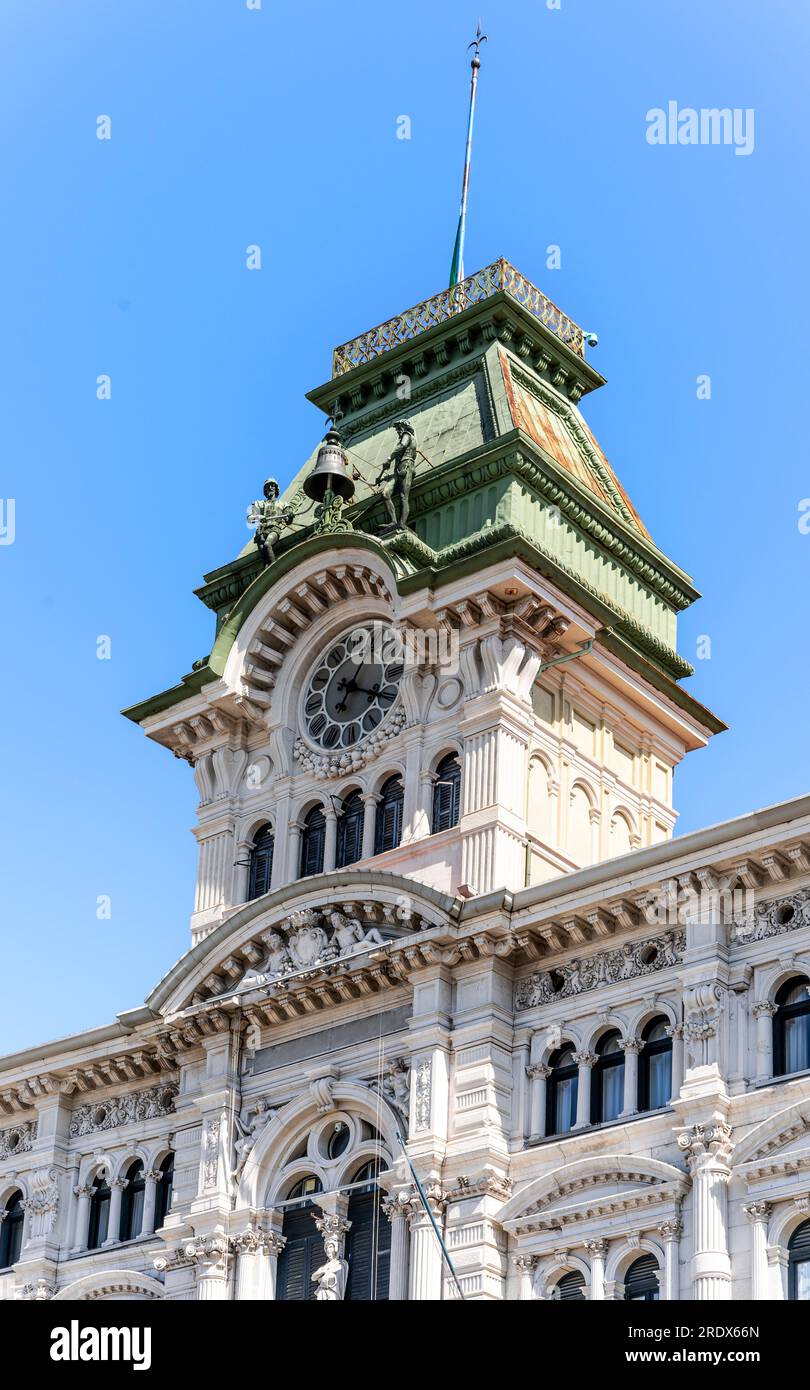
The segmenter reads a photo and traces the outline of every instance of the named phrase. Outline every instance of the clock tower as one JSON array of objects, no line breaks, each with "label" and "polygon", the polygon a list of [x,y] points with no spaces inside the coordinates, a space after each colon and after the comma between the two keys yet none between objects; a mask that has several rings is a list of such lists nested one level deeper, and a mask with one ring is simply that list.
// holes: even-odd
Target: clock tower
[{"label": "clock tower", "polygon": [[587,359],[584,332],[507,261],[501,260],[334,350],[330,379],[308,396],[334,425],[280,497],[272,479],[252,514],[258,533],[235,560],[209,573],[197,594],[215,616],[213,649],[176,686],[126,711],[149,735],[192,764],[199,792],[199,868],[191,934],[197,942],[247,901],[314,875],[354,870],[403,876],[446,894],[477,898],[499,888],[512,892],[670,837],[673,829],[672,775],[682,757],[725,726],[680,684],[692,669],[676,650],[677,615],[698,597],[690,577],[657,547],[584,419],[579,403],[605,381]]}]

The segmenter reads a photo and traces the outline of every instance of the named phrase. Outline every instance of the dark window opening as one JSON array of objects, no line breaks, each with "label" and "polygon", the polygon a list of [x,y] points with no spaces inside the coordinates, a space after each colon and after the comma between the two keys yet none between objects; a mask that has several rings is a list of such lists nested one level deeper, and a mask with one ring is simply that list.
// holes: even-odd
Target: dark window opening
[{"label": "dark window opening", "polygon": [[136,1238],[142,1231],[145,1185],[143,1163],[138,1159],[129,1168],[126,1175],[127,1184],[123,1191],[121,1209],[120,1232],[119,1239],[124,1241]]},{"label": "dark window opening", "polygon": [[668,1036],[666,1019],[657,1018],[648,1023],[642,1034],[643,1047],[639,1058],[638,1097],[638,1106],[641,1111],[654,1110],[668,1105],[672,1096],[672,1038]]},{"label": "dark window opening", "polygon": [[810,985],[806,978],[793,978],[785,983],[778,992],[775,999],[777,1010],[773,1020],[774,1076],[780,1076],[810,1069]]},{"label": "dark window opening", "polygon": [[360,791],[354,791],[343,800],[337,830],[337,855],[336,862],[337,868],[345,867],[359,861],[362,856],[364,816],[364,805]]},{"label": "dark window opening", "polygon": [[324,859],[326,822],[324,812],[320,805],[310,810],[305,818],[301,844],[300,877],[306,877],[323,872]]},{"label": "dark window opening", "polygon": [[375,854],[380,854],[398,847],[401,840],[403,817],[404,791],[401,779],[396,775],[386,781],[381,790],[381,797],[376,810],[375,839]]},{"label": "dark window opening", "polygon": [[250,868],[248,898],[250,900],[260,897],[270,891],[274,850],[274,832],[269,824],[261,828],[256,834],[250,856]]},{"label": "dark window opening", "polygon": [[596,1049],[597,1059],[592,1071],[591,1100],[591,1122],[595,1124],[608,1122],[617,1118],[623,1109],[624,1095],[624,1053],[621,1047],[619,1031],[615,1030],[604,1034],[599,1040]]},{"label": "dark window opening", "polygon": [[436,768],[436,778],[433,791],[432,833],[436,833],[453,827],[458,824],[460,812],[460,795],[461,769],[457,754],[453,753],[444,757]]},{"label": "dark window opening", "polygon": [[659,1274],[657,1261],[653,1255],[646,1255],[636,1260],[630,1267],[626,1275],[624,1285],[625,1291],[624,1296],[626,1301],[658,1301],[660,1297]]},{"label": "dark window opening", "polygon": [[3,1219],[0,1225],[0,1269],[5,1269],[16,1263],[21,1254],[24,1217],[21,1191],[15,1191],[8,1199],[5,1206]]},{"label": "dark window opening", "polygon": [[574,1057],[573,1046],[566,1044],[550,1057],[551,1073],[547,1081],[546,1120],[546,1132],[549,1136],[567,1133],[573,1128],[576,1122],[578,1086],[578,1067]]}]

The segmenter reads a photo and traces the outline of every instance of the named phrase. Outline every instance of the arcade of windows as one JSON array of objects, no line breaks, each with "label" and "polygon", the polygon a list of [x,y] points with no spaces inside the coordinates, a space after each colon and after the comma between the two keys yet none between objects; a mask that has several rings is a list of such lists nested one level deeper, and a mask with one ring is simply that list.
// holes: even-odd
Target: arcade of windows
[{"label": "arcade of windows", "polygon": [[[112,1195],[112,1190],[106,1172],[97,1174],[91,1185],[87,1248],[89,1252],[113,1241],[123,1242],[135,1239],[142,1235],[146,1184],[143,1162],[139,1159],[132,1162],[124,1173],[118,1232],[111,1236],[109,1229]],[[163,1224],[171,1202],[175,1156],[168,1154],[159,1167],[160,1179],[157,1186],[154,1229],[158,1229]]]},{"label": "arcade of windows", "polygon": [[[367,800],[358,789],[352,789],[344,795],[338,807],[335,867],[341,869],[356,863],[366,856],[364,852]],[[400,846],[403,827],[404,787],[400,775],[392,775],[384,782],[376,799],[373,852],[376,857]],[[453,752],[442,758],[435,769],[432,801],[431,834],[436,834],[459,824],[461,769],[457,753]],[[319,803],[308,811],[302,823],[298,869],[300,879],[323,872],[327,837],[327,818],[325,806]],[[271,824],[266,824],[256,833],[250,853],[248,901],[260,897],[270,890],[274,848],[274,832]]]},{"label": "arcade of windows", "polygon": [[[672,1043],[666,1018],[656,1017],[647,1024],[642,1033],[635,1109],[640,1112],[656,1110],[669,1105],[672,1088]],[[600,1125],[618,1119],[623,1112],[625,1099],[625,1054],[620,1032],[614,1029],[602,1034],[596,1045],[596,1059],[591,1070],[590,1125]],[[579,1067],[573,1043],[564,1042],[549,1058],[550,1071],[546,1094],[546,1137],[568,1133],[576,1126],[578,1113]]]}]

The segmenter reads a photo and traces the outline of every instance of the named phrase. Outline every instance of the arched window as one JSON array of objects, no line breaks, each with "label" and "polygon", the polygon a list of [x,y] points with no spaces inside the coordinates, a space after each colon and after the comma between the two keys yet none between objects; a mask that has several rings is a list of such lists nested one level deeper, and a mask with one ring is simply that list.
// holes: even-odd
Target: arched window
[{"label": "arched window", "polygon": [[548,1135],[562,1134],[571,1131],[576,1121],[578,1081],[578,1067],[575,1060],[573,1046],[565,1043],[550,1059],[551,1072],[547,1085],[547,1120],[546,1131]]},{"label": "arched window", "polygon": [[292,1201],[306,1198],[322,1190],[322,1185],[319,1178],[316,1175],[310,1174],[298,1179],[290,1190],[288,1194],[287,1200]]},{"label": "arched window", "polygon": [[648,1254],[636,1259],[628,1270],[624,1282],[625,1291],[624,1296],[626,1301],[659,1301],[660,1295],[658,1265],[654,1255]]},{"label": "arched window", "polygon": [[274,846],[274,833],[271,825],[267,824],[256,833],[250,855],[250,867],[248,899],[252,900],[262,896],[270,890],[272,873]]},{"label": "arched window", "polygon": [[788,1296],[791,1301],[810,1301],[810,1221],[806,1221],[794,1231],[789,1243],[789,1265]]},{"label": "arched window", "polygon": [[436,769],[436,778],[433,790],[432,833],[437,833],[450,828],[458,824],[460,809],[460,793],[461,769],[457,754],[453,753],[442,758]]},{"label": "arched window", "polygon": [[155,1229],[159,1229],[164,1223],[171,1206],[173,1190],[174,1166],[174,1154],[170,1153],[161,1162],[159,1171],[161,1175],[159,1180],[156,1198],[156,1210]]},{"label": "arched window", "polygon": [[391,776],[384,784],[381,790],[381,797],[376,810],[375,839],[375,854],[380,854],[399,846],[401,840],[404,798],[404,791],[401,779],[397,776]]},{"label": "arched window", "polygon": [[300,878],[321,873],[323,869],[324,859],[326,822],[322,806],[316,806],[310,810],[305,818],[301,842]]},{"label": "arched window", "polygon": [[810,985],[806,978],[794,977],[783,985],[775,997],[777,1011],[773,1018],[774,1075],[779,1076],[810,1069]]},{"label": "arched window", "polygon": [[111,1195],[110,1188],[105,1174],[98,1174],[92,1183],[90,1201],[90,1208],[87,1249],[97,1249],[107,1240]]},{"label": "arched window", "polygon": [[617,1119],[623,1107],[624,1085],[624,1053],[620,1045],[620,1035],[617,1029],[601,1035],[596,1047],[597,1060],[593,1068],[591,1091],[591,1122],[597,1124]]},{"label": "arched window", "polygon": [[642,1111],[653,1110],[668,1105],[672,1095],[672,1038],[668,1036],[666,1019],[660,1017],[652,1020],[645,1027],[642,1034],[643,1047],[639,1058],[638,1093],[638,1108]]},{"label": "arched window", "polygon": [[552,1297],[560,1301],[584,1301],[585,1297],[584,1289],[585,1285],[584,1277],[580,1271],[572,1271],[562,1277],[553,1289]]},{"label": "arched window", "polygon": [[337,854],[336,863],[338,869],[357,862],[362,856],[364,813],[364,805],[360,791],[355,790],[343,799],[337,830]]},{"label": "arched window", "polygon": [[137,1160],[130,1165],[126,1175],[127,1185],[123,1191],[121,1209],[120,1231],[119,1240],[125,1241],[133,1239],[140,1235],[143,1223],[143,1214],[145,1187],[144,1170],[142,1160]]},{"label": "arched window", "polygon": [[24,1216],[24,1209],[22,1203],[22,1193],[18,1190],[11,1194],[5,1205],[2,1223],[0,1223],[0,1269],[5,1269],[11,1266],[19,1259],[21,1251]]}]

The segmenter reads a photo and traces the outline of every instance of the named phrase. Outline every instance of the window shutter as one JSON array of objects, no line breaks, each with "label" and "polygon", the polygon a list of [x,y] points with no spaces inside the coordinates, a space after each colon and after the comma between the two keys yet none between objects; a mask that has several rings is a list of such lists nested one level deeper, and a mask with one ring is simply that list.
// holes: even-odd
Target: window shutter
[{"label": "window shutter", "polygon": [[382,791],[382,799],[378,805],[375,835],[375,853],[380,854],[397,847],[401,841],[404,792],[400,778],[391,778],[384,785]]},{"label": "window shutter", "polygon": [[434,787],[432,833],[436,833],[453,827],[458,823],[460,806],[460,767],[457,757],[453,754],[443,759],[437,768]]},{"label": "window shutter", "polygon": [[271,827],[267,826],[257,834],[251,854],[250,867],[249,900],[262,896],[270,890],[274,849],[274,836]]},{"label": "window shutter", "polygon": [[304,877],[320,873],[323,869],[325,842],[325,819],[321,808],[316,808],[307,815],[302,840],[301,867],[300,877]]}]

